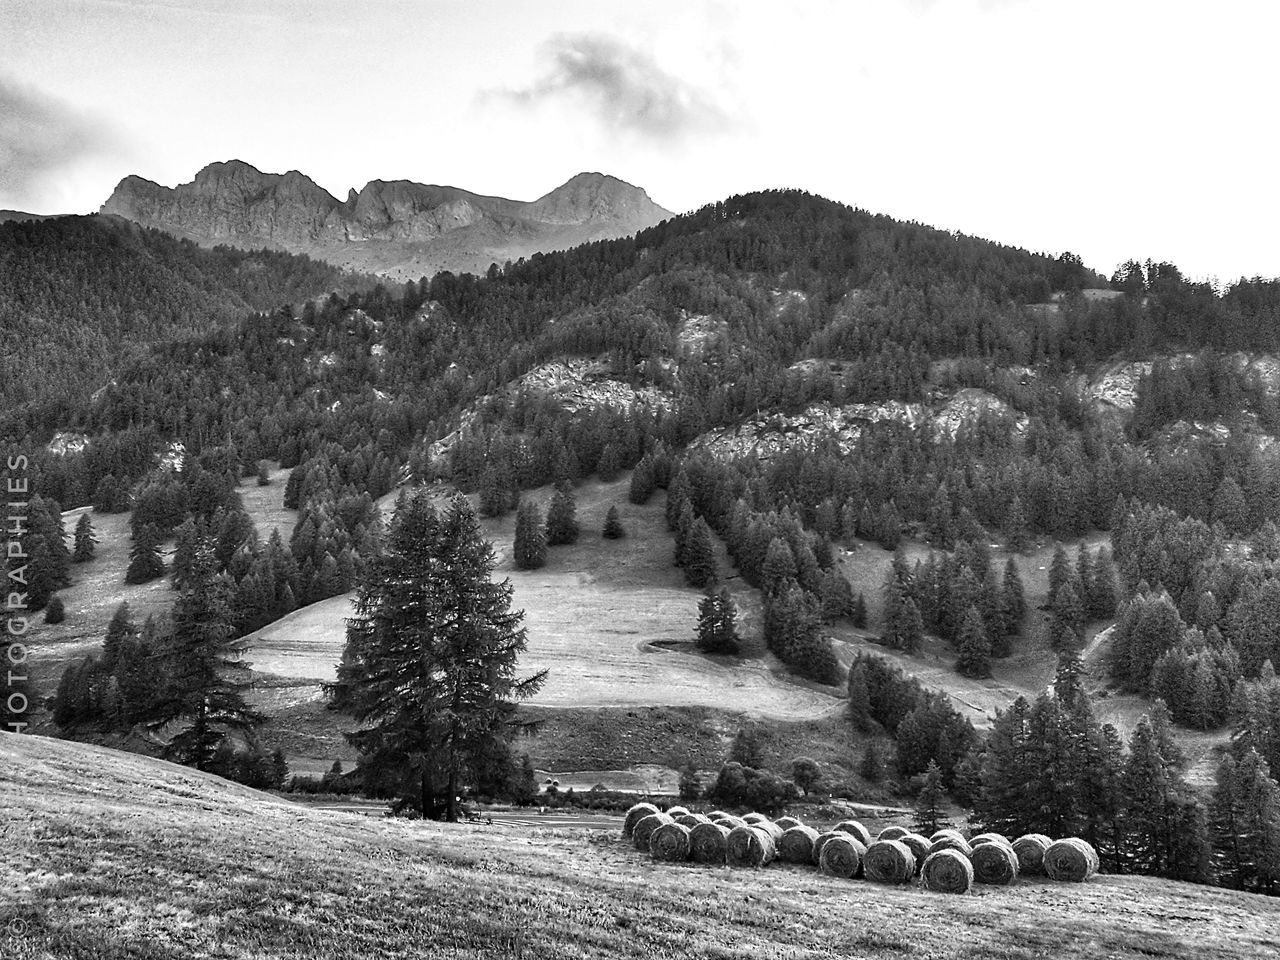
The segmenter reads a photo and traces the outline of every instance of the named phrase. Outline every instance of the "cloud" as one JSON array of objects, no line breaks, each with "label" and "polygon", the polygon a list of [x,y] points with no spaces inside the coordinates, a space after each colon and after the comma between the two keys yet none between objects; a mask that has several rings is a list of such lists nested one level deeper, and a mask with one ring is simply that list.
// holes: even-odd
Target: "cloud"
[{"label": "cloud", "polygon": [[543,66],[541,75],[528,87],[490,92],[490,96],[523,106],[555,101],[570,101],[589,108],[610,131],[630,133],[658,141],[680,140],[691,134],[719,133],[731,126],[731,119],[708,93],[662,68],[650,55],[604,34],[557,34],[544,43],[539,51]]},{"label": "cloud", "polygon": [[105,150],[110,146],[110,138],[98,125],[53,99],[0,75],[0,200],[7,204],[22,205],[35,203],[49,180],[69,165]]}]

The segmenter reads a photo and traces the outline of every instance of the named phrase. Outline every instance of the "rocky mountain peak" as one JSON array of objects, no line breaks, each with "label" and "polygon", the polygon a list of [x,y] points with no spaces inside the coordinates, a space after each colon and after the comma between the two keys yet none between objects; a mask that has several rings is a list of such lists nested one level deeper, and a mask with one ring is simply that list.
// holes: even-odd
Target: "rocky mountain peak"
[{"label": "rocky mountain peak", "polygon": [[476,194],[457,187],[422,184],[406,180],[373,180],[341,202],[301,172],[266,173],[239,159],[208,164],[190,182],[169,188],[133,175],[123,179],[100,210],[203,243],[222,243],[251,248],[266,246],[325,259],[341,266],[412,279],[442,270],[482,272],[489,264],[636,232],[671,216],[640,188],[600,173],[581,173],[535,202],[523,202]]}]

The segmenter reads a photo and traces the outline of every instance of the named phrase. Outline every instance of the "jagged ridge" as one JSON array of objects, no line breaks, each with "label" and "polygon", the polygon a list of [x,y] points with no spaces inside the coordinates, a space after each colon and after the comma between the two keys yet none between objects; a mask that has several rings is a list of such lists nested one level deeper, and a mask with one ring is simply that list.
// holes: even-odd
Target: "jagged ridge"
[{"label": "jagged ridge", "polygon": [[132,175],[123,179],[100,211],[207,244],[276,248],[311,255],[340,265],[402,277],[429,275],[443,269],[481,271],[491,263],[636,232],[671,216],[670,212],[654,203],[643,189],[599,173],[581,173],[539,199],[527,202],[482,195],[451,186],[426,185],[405,180],[373,180],[341,202],[301,172],[264,173],[240,160],[206,165],[191,182],[171,188]]}]

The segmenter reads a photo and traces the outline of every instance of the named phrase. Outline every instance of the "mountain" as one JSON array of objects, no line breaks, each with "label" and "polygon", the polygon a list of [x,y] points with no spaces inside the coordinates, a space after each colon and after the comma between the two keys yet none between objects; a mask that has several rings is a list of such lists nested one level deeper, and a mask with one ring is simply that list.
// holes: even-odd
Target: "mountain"
[{"label": "mountain", "polygon": [[482,273],[492,264],[592,241],[627,236],[672,216],[641,189],[600,173],[582,173],[534,202],[523,202],[476,194],[454,187],[375,179],[341,202],[299,171],[269,175],[240,160],[206,165],[190,183],[168,188],[136,176],[125,177],[100,210],[207,245],[226,244],[241,247],[265,247],[305,254],[345,267],[401,279],[415,279],[442,271]]}]

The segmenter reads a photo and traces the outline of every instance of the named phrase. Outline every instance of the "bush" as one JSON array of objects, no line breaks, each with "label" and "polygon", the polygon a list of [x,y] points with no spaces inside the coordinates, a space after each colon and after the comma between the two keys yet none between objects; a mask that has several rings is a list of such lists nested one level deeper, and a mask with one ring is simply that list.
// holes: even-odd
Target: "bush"
[{"label": "bush", "polygon": [[44,616],[44,623],[51,625],[62,623],[65,619],[65,608],[62,599],[55,595],[46,604]]}]

